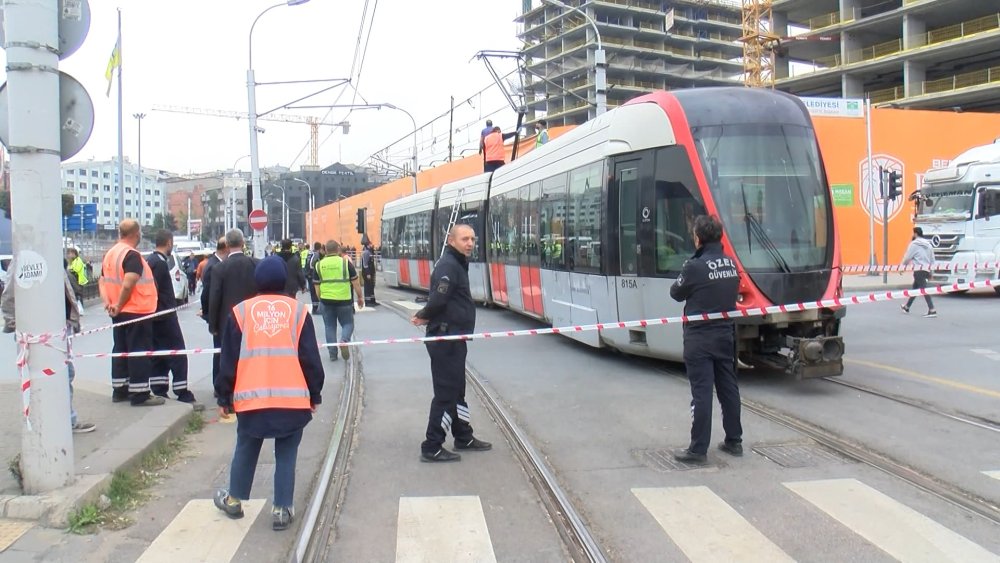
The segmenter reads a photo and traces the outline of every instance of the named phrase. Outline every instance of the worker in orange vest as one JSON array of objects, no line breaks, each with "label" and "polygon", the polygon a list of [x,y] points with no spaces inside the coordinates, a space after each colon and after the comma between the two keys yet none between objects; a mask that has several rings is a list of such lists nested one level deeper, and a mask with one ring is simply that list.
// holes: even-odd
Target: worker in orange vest
[{"label": "worker in orange vest", "polygon": [[504,140],[514,136],[514,133],[506,134],[502,134],[500,127],[494,127],[491,133],[485,136],[483,140],[484,150],[485,154],[484,173],[493,172],[505,164],[505,157]]},{"label": "worker in orange vest", "polygon": [[214,505],[233,519],[243,517],[242,501],[249,499],[255,468],[264,439],[274,438],[275,469],[272,526],[274,530],[285,530],[294,518],[293,502],[297,451],[304,430],[321,399],[324,375],[313,322],[306,305],[283,294],[287,275],[286,263],[280,256],[272,255],[261,261],[255,268],[254,277],[260,294],[237,304],[225,324],[222,335],[220,372],[215,384],[220,417],[225,418],[234,411],[237,417],[237,440],[231,465],[229,489],[216,491]]},{"label": "worker in orange vest", "polygon": [[[138,222],[132,219],[124,219],[119,226],[120,239],[104,256],[99,287],[105,308],[114,324],[136,320],[155,312],[157,304],[157,291],[149,266],[136,249],[141,239],[141,230]],[[148,356],[116,357],[111,359],[111,371],[113,392],[112,402],[129,401],[132,406],[148,406],[163,405],[164,399],[150,394],[149,376],[152,362]],[[152,321],[148,319],[113,328],[113,353],[152,351]]]}]

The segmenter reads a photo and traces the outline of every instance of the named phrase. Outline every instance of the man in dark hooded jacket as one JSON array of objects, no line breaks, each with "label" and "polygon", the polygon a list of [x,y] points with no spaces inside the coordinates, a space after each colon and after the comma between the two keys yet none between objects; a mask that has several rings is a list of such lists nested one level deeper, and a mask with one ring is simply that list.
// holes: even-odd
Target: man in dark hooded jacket
[{"label": "man in dark hooded jacket", "polygon": [[277,254],[286,264],[287,272],[287,277],[283,293],[287,296],[295,298],[298,292],[304,291],[306,286],[301,264],[301,256],[292,251],[293,242],[289,239],[285,239],[281,241],[280,250]]}]

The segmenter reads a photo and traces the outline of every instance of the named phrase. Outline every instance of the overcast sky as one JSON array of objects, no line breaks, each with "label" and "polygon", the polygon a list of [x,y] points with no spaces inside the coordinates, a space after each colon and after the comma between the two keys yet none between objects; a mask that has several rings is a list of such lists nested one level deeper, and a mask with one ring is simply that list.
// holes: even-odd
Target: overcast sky
[{"label": "overcast sky", "polygon": [[[116,118],[116,86],[107,98],[104,72],[116,38],[116,9],[121,7],[123,20],[124,154],[135,162],[137,154],[136,112],[147,113],[142,126],[143,165],[178,173],[231,168],[236,160],[250,152],[247,121],[152,111],[154,106],[169,105],[247,112],[248,31],[255,17],[276,0],[90,0],[92,22],[86,41],[78,51],[60,63],[60,68],[84,84],[95,104],[96,124],[89,141],[73,160],[108,159],[117,153]],[[419,125],[448,110],[450,95],[458,102],[493,83],[483,61],[471,60],[480,49],[517,50],[519,0],[310,0],[306,5],[278,7],[261,18],[254,32],[254,68],[258,82],[349,77],[364,6],[377,8],[358,88],[368,102],[390,102],[411,112]],[[371,154],[413,130],[405,113],[384,109],[356,111],[349,117],[350,133],[346,136],[325,126],[320,131],[320,166],[335,162],[362,163]],[[260,122],[266,133],[259,136],[261,165],[300,166],[308,162],[309,127],[305,124]],[[456,109],[455,127],[472,124],[457,135],[455,144],[475,148],[482,122],[491,111],[497,124],[511,127],[517,120],[497,86],[491,86],[483,95]],[[258,112],[288,103],[323,87],[312,83],[286,86],[257,86]],[[447,156],[447,119],[421,133],[420,165]],[[333,104],[343,87],[313,98],[315,105]],[[279,112],[324,117],[326,109]],[[327,120],[342,121],[349,110],[336,108]],[[404,156],[413,144],[409,139],[394,148]],[[348,89],[338,103],[351,103],[354,93]],[[500,62],[502,72],[514,69],[512,62]],[[237,167],[248,171],[250,158],[244,158]]]}]

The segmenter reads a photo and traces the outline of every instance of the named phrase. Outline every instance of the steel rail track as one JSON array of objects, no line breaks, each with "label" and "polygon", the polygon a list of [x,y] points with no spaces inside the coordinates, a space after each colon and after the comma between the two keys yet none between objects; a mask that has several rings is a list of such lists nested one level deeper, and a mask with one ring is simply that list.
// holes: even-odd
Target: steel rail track
[{"label": "steel rail track", "polygon": [[874,388],[829,377],[821,378],[831,383],[843,386],[878,397],[893,401],[959,422],[992,432],[1000,433],[1000,424],[984,419],[976,420],[972,417],[949,413],[918,401],[904,397],[885,393]]},{"label": "steel rail track", "polygon": [[[915,468],[876,451],[837,435],[831,431],[809,422],[802,418],[781,411],[753,400],[741,396],[741,403],[743,408],[763,418],[784,426],[809,438],[828,449],[897,478],[950,504],[1000,526],[1000,506],[989,500],[953,484],[948,483],[922,472]],[[659,372],[687,381],[684,373],[660,368]]]},{"label": "steel rail track", "polygon": [[[503,405],[500,397],[485,381],[471,365],[466,363],[466,377],[514,452],[529,480],[534,486],[570,557],[576,562],[606,563],[608,558],[558,480],[542,454],[533,446],[529,437],[517,424],[512,416]],[[383,304],[407,320],[412,313],[383,300]]]},{"label": "steel rail track", "polygon": [[346,471],[350,456],[352,443],[360,416],[360,407],[363,391],[360,349],[355,348],[347,367],[341,393],[337,419],[317,485],[310,501],[308,511],[290,559],[294,563],[326,561],[331,538],[341,505],[341,501],[346,485]]}]

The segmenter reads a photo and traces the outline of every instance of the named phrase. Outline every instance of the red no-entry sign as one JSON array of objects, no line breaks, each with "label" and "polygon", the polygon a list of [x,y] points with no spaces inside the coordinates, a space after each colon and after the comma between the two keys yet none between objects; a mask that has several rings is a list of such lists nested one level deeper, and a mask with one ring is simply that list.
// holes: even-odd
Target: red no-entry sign
[{"label": "red no-entry sign", "polygon": [[256,231],[263,231],[267,224],[268,218],[266,212],[261,209],[254,209],[249,215],[249,226]]}]

